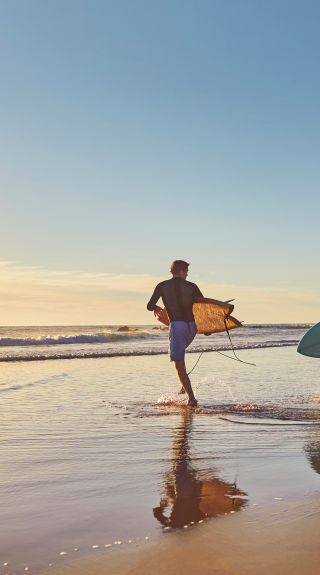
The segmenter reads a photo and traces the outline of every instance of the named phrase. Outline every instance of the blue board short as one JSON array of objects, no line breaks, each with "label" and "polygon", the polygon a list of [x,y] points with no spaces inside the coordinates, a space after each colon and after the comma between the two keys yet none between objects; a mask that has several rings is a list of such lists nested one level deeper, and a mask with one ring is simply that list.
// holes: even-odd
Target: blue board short
[{"label": "blue board short", "polygon": [[169,343],[170,357],[171,361],[179,361],[184,359],[185,353],[186,348],[190,345],[194,338],[197,332],[197,330],[195,322],[177,321],[173,321],[170,323],[169,336]]}]

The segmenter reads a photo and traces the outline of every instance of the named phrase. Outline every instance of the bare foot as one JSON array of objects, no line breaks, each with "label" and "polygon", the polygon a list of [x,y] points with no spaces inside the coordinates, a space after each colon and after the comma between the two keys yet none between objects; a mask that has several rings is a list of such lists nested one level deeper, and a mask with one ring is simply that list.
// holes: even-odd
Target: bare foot
[{"label": "bare foot", "polygon": [[189,398],[187,405],[193,407],[197,407],[198,403],[196,399],[194,398],[191,399]]},{"label": "bare foot", "polygon": [[186,392],[183,386],[182,386],[179,392],[177,393],[180,394],[185,394]]}]

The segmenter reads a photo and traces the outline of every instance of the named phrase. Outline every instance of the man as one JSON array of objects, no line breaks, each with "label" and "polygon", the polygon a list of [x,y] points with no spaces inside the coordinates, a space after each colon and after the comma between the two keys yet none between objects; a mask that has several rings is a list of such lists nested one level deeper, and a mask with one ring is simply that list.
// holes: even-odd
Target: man
[{"label": "man", "polygon": [[160,297],[161,297],[170,319],[169,339],[170,343],[170,359],[174,362],[179,380],[182,385],[180,393],[187,393],[189,398],[188,405],[193,406],[197,406],[197,402],[194,395],[190,380],[186,372],[185,359],[185,350],[190,345],[194,338],[197,331],[192,309],[193,304],[196,298],[203,296],[197,285],[186,280],[188,273],[188,268],[190,264],[182,260],[175,260],[169,268],[173,278],[163,281],[157,285],[151,298],[147,305],[147,309],[154,312],[154,315],[159,318],[162,312],[162,308],[156,305]]}]

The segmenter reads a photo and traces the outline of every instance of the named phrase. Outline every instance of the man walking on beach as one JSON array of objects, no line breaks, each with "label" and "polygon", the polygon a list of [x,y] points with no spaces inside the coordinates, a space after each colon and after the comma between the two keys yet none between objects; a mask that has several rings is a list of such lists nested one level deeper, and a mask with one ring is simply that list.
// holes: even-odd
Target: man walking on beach
[{"label": "man walking on beach", "polygon": [[180,393],[187,393],[189,398],[188,405],[193,406],[197,406],[197,402],[194,395],[190,380],[186,372],[185,359],[185,354],[186,348],[191,344],[197,332],[197,330],[192,310],[195,299],[203,296],[197,285],[186,280],[188,273],[189,263],[182,260],[176,260],[171,264],[170,271],[173,278],[163,281],[157,285],[151,298],[147,305],[147,309],[154,312],[154,315],[159,318],[163,312],[162,308],[156,305],[160,297],[161,297],[170,319],[169,339],[170,345],[170,359],[174,362],[179,380],[182,385]]}]

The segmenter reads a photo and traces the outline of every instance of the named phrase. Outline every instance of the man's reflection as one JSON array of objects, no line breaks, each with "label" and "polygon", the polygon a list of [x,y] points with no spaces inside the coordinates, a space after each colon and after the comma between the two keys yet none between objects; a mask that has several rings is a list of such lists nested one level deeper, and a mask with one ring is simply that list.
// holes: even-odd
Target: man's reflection
[{"label": "man's reflection", "polygon": [[212,517],[240,510],[246,503],[246,493],[238,489],[235,484],[228,483],[210,474],[210,478],[201,478],[200,473],[193,469],[189,454],[188,437],[192,423],[193,413],[188,410],[183,410],[181,423],[176,432],[173,449],[173,461],[172,470],[167,473],[164,487],[164,491],[159,507],[154,508],[153,512],[158,521],[165,526],[177,528],[196,522],[208,517]]}]

